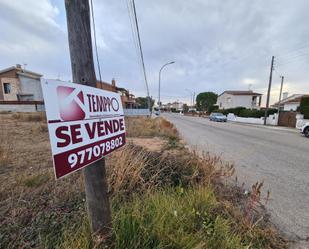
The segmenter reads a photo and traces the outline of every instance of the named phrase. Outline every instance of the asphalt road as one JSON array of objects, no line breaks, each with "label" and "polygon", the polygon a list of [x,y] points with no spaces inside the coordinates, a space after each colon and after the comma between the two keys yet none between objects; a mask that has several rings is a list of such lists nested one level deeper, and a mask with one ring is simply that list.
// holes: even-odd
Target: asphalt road
[{"label": "asphalt road", "polygon": [[234,162],[238,178],[245,182],[247,186],[251,186],[254,182],[264,180],[264,191],[271,190],[271,199],[267,207],[268,211],[270,212],[272,221],[278,226],[280,230],[288,235],[293,239],[305,241],[309,241],[309,139],[303,136],[296,131],[287,129],[261,127],[252,125],[238,124],[229,122],[225,123],[212,122],[207,119],[203,118],[183,116],[178,114],[163,114],[164,117],[174,123],[185,141],[194,149],[200,152],[207,151],[220,156],[225,160]]}]

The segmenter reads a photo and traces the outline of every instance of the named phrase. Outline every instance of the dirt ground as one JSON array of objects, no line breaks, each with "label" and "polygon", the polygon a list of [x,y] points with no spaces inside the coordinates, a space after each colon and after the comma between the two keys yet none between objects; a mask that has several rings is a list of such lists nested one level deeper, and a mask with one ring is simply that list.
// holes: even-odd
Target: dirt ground
[{"label": "dirt ground", "polygon": [[[16,174],[29,175],[40,172],[41,173],[47,171],[53,171],[51,151],[46,121],[25,121],[17,119],[16,120],[12,114],[0,114],[0,128],[1,126],[0,135],[1,147],[0,159],[3,163],[0,163],[0,178],[2,182],[10,179],[12,181]],[[152,152],[157,151],[161,151],[167,142],[166,139],[158,137],[151,138],[147,137],[148,138],[127,138],[127,144],[132,143],[136,145],[141,146]]]},{"label": "dirt ground", "polygon": [[165,145],[166,145],[167,141],[163,139],[158,137],[153,137],[155,138],[128,138],[127,141],[128,143],[132,143],[138,146],[139,146],[143,147],[149,151],[154,152],[158,152],[162,150]]}]

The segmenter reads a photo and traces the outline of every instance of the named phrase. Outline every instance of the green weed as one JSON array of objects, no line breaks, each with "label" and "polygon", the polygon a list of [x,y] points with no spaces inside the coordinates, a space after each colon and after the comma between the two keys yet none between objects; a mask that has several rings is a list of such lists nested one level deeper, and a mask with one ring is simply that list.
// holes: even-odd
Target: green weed
[{"label": "green weed", "polygon": [[24,180],[24,184],[28,187],[38,187],[47,182],[50,178],[49,174],[44,173],[46,174],[35,175],[31,176]]},{"label": "green weed", "polygon": [[[179,188],[155,192],[142,197],[137,197],[132,201],[120,207],[119,211],[115,211],[114,216],[114,231],[115,243],[113,247],[118,249],[133,248],[141,248],[145,249],[149,248],[190,248],[237,249],[246,248],[246,244],[241,243],[241,237],[233,232],[234,230],[229,219],[223,218],[216,210],[219,206],[214,193],[210,188],[202,187],[193,188],[186,190]],[[114,210],[118,210],[117,206]]]}]

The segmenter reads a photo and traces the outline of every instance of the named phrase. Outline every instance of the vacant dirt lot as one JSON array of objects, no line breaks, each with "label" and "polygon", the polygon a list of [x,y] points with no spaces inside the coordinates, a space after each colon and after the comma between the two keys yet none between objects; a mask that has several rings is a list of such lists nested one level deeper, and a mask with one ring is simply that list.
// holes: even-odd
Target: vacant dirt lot
[{"label": "vacant dirt lot", "polygon": [[171,123],[161,119],[126,119],[128,144],[124,147],[106,158],[109,190],[113,211],[113,240],[99,245],[91,236],[86,212],[83,179],[80,171],[55,182],[46,122],[43,115],[31,114],[0,114],[0,183],[0,248],[118,248],[160,248],[170,246],[174,248],[186,248],[189,244],[195,247],[206,247],[211,249],[286,248],[286,242],[279,236],[260,210],[260,185],[253,186],[251,195],[243,195],[243,189],[227,187],[222,180],[233,174],[233,166],[222,162],[219,157],[211,157],[206,153],[203,158],[188,151],[179,140],[177,131]]}]

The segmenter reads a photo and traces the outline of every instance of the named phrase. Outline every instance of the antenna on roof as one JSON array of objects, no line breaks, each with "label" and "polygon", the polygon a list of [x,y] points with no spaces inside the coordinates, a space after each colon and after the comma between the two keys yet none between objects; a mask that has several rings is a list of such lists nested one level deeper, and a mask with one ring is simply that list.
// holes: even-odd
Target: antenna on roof
[{"label": "antenna on roof", "polygon": [[248,84],[248,90],[251,91],[252,90],[251,87],[252,89],[252,84],[250,84],[252,83]]},{"label": "antenna on roof", "polygon": [[24,72],[26,69],[27,63],[23,63],[24,69],[23,67]]}]

